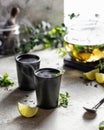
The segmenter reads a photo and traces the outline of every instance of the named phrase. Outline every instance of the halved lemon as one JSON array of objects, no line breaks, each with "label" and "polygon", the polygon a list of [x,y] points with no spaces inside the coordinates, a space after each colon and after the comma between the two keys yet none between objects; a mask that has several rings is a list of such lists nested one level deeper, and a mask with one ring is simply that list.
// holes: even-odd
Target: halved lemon
[{"label": "halved lemon", "polygon": [[27,117],[27,118],[32,117],[36,115],[38,111],[38,107],[37,106],[33,107],[29,106],[30,105],[23,104],[19,102],[18,103],[18,108],[19,112],[22,116]]},{"label": "halved lemon", "polygon": [[96,80],[97,82],[102,84],[103,82],[104,84],[104,73],[97,73],[95,74]]},{"label": "halved lemon", "polygon": [[86,79],[90,80],[94,80],[95,78],[95,74],[99,72],[99,68],[95,69],[94,69],[88,72],[83,73],[83,75]]}]

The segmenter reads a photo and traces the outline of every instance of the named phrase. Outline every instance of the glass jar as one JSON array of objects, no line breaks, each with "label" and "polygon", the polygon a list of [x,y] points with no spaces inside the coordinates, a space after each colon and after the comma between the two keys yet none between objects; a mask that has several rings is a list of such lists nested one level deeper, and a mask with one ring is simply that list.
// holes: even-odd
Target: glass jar
[{"label": "glass jar", "polygon": [[[3,55],[15,54],[16,53],[19,46],[20,46],[19,31],[19,25],[17,24],[11,26],[7,26],[5,29],[1,24],[0,29],[0,54]],[[6,33],[10,33],[10,36],[9,37],[4,35]]]},{"label": "glass jar", "polygon": [[86,21],[77,21],[75,25],[71,26],[68,33],[65,37],[64,39],[65,43],[65,45],[64,43],[66,49],[70,56],[76,60],[76,61],[83,62],[94,62],[100,59],[104,58],[104,23],[100,21],[100,22],[96,20],[90,20]]}]

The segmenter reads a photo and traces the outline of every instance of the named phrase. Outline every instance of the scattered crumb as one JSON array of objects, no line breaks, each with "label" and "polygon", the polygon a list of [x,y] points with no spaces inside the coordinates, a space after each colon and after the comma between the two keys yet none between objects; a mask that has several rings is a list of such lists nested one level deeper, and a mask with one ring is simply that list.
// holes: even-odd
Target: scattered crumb
[{"label": "scattered crumb", "polygon": [[94,87],[98,87],[97,83],[96,85],[95,83]]},{"label": "scattered crumb", "polygon": [[83,79],[82,75],[81,77],[80,75],[80,79]]},{"label": "scattered crumb", "polygon": [[30,102],[33,102],[33,100],[30,100]]},{"label": "scattered crumb", "polygon": [[28,95],[24,95],[27,97],[28,97]]},{"label": "scattered crumb", "polygon": [[27,102],[27,100],[24,100],[24,102]]},{"label": "scattered crumb", "polygon": [[90,82],[91,87],[92,86],[92,82]]},{"label": "scattered crumb", "polygon": [[88,83],[86,83],[86,86],[88,86]]}]

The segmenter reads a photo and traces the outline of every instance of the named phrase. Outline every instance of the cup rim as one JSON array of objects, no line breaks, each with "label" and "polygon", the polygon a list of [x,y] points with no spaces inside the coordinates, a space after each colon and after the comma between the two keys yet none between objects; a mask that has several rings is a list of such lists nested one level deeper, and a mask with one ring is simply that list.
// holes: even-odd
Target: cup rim
[{"label": "cup rim", "polygon": [[[37,60],[30,62],[32,65],[32,63],[36,63],[40,62],[40,57],[38,55],[32,54],[20,54],[15,57],[16,62],[17,62],[24,64],[24,63],[24,62],[21,62],[20,59],[20,58],[25,57],[27,57],[32,56],[29,58],[36,58]],[[25,63],[26,65],[27,64],[29,63]]]},{"label": "cup rim", "polygon": [[[34,75],[37,77],[47,79],[52,79],[58,77],[60,77],[62,74],[61,70],[54,68],[50,68],[44,67],[46,68],[41,68],[36,70],[35,72],[34,70]],[[59,74],[52,77],[45,77],[37,75],[37,71],[38,72],[44,70],[46,70],[57,71],[58,73]]]}]

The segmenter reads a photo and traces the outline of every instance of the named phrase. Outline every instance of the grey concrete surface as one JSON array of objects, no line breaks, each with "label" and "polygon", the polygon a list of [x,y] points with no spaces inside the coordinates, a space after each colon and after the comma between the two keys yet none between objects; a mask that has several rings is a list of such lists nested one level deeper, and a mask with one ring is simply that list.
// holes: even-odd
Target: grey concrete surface
[{"label": "grey concrete surface", "polygon": [[[59,53],[58,55],[55,50],[42,50],[44,51],[32,52],[33,53],[39,55],[41,58],[41,68],[44,67],[49,67],[60,68],[60,69],[64,68],[65,72],[62,77],[62,80],[60,88],[60,92],[64,93],[65,91],[69,92],[70,96],[69,104],[67,108],[63,108],[61,107],[54,109],[47,110],[43,109],[39,109],[38,113],[35,117],[31,118],[26,118],[22,117],[18,111],[17,106],[17,102],[22,102],[30,104],[34,102],[36,103],[36,99],[35,90],[30,92],[22,91],[18,89],[18,83],[16,69],[15,60],[15,56],[11,56],[2,58],[0,58],[0,74],[8,73],[10,77],[14,80],[15,84],[13,87],[9,87],[8,90],[4,88],[0,88],[0,130],[98,130],[98,126],[101,121],[104,120],[104,105],[103,105],[98,109],[96,117],[94,119],[88,119],[83,108],[83,106],[90,107],[94,106],[100,99],[104,97],[104,87],[98,84],[94,81],[90,82],[86,84],[83,79],[79,77],[82,76],[82,72],[71,68],[63,67],[63,59],[59,57]],[[97,87],[94,87],[95,84],[97,84]]]}]

